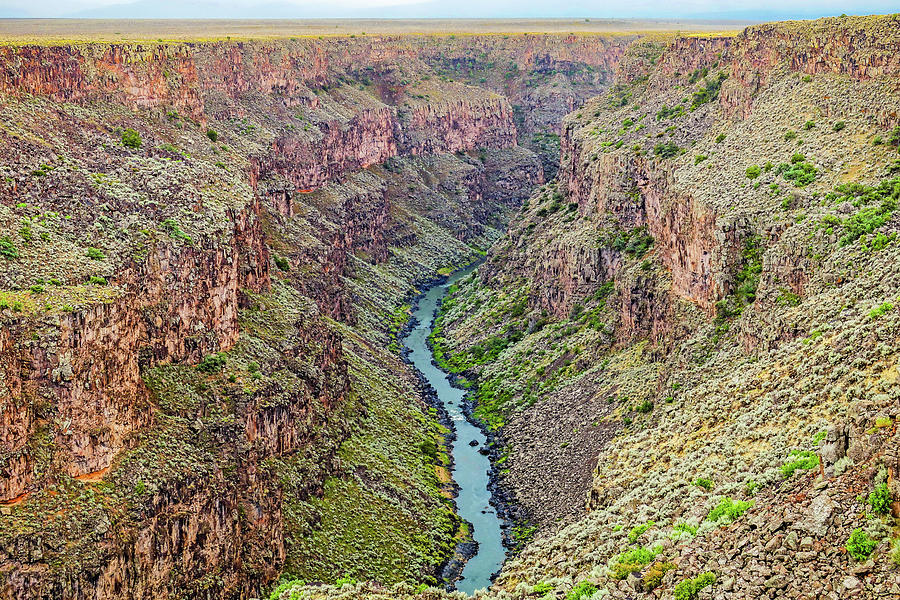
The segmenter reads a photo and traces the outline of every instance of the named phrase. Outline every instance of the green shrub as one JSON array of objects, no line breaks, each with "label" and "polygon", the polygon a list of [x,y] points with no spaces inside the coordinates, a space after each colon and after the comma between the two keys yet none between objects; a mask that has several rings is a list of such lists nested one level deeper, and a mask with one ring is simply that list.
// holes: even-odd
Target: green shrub
[{"label": "green shrub", "polygon": [[290,271],[290,265],[287,259],[278,255],[274,255],[273,259],[276,265],[280,270],[285,272]]},{"label": "green shrub", "polygon": [[790,130],[786,132],[785,131],[784,138],[785,141],[789,141],[793,140],[797,138],[797,133],[794,131]]},{"label": "green shrub", "polygon": [[798,294],[786,289],[781,289],[778,296],[776,298],[776,304],[783,306],[797,306],[801,303],[802,299]]},{"label": "green shrub", "polygon": [[873,251],[878,251],[882,250],[897,239],[897,234],[893,233],[886,235],[881,232],[877,232],[871,239],[867,239],[863,236],[860,236],[860,240],[863,250],[868,252]]},{"label": "green shrub", "polygon": [[654,148],[654,154],[662,159],[666,159],[679,155],[680,149],[673,141],[669,141],[663,144],[657,144]]},{"label": "green shrub", "polygon": [[900,177],[895,177],[882,180],[876,188],[856,183],[840,185],[825,197],[836,203],[848,202],[858,207],[863,206],[859,211],[842,222],[838,219],[836,224],[842,224],[845,233],[840,240],[841,245],[845,246],[885,225],[891,218],[900,200]]},{"label": "green shrub", "polygon": [[539,582],[532,587],[532,593],[539,595],[544,595],[554,590],[555,589],[553,585],[547,582]]},{"label": "green shrub", "polygon": [[121,139],[123,146],[134,149],[140,148],[142,144],[141,138],[138,132],[133,129],[129,128],[124,130],[121,136]]},{"label": "green shrub", "polygon": [[869,495],[867,500],[870,507],[873,512],[879,514],[888,514],[890,511],[890,506],[892,498],[891,493],[886,483],[882,483],[875,488]]},{"label": "green shrub", "polygon": [[578,584],[565,596],[565,600],[586,600],[595,594],[599,589],[592,583],[585,581],[583,581]]},{"label": "green shrub", "polygon": [[647,233],[645,227],[640,227],[625,231],[620,230],[602,237],[599,241],[601,245],[626,254],[639,259],[642,258],[654,243],[654,238]]},{"label": "green shrub", "polygon": [[817,170],[811,163],[807,162],[803,154],[797,153],[792,156],[790,164],[784,163],[780,164],[776,169],[776,174],[781,175],[785,180],[793,181],[796,187],[805,187],[814,181],[817,175]]},{"label": "green shrub", "polygon": [[709,70],[708,66],[707,67],[699,68],[692,71],[688,78],[688,83],[693,84],[703,78],[707,77]]},{"label": "green shrub", "polygon": [[657,121],[680,117],[684,114],[684,106],[680,104],[670,108],[666,105],[663,105],[661,109],[657,112],[656,117]]},{"label": "green shrub", "polygon": [[726,135],[723,133],[721,134],[719,134],[715,139],[715,143],[717,143],[717,144],[722,142],[726,139]]},{"label": "green shrub", "polygon": [[18,250],[15,245],[11,240],[9,236],[0,237],[0,255],[4,256],[8,260],[13,260],[18,258],[19,256]]},{"label": "green shrub", "polygon": [[652,564],[645,572],[643,578],[643,586],[646,591],[651,591],[658,587],[662,582],[663,578],[667,572],[675,569],[676,565],[671,562],[665,561]]},{"label": "green shrub", "polygon": [[887,143],[889,145],[896,146],[900,146],[900,125],[893,128],[888,134]]},{"label": "green shrub", "polygon": [[213,142],[216,142],[218,139],[218,134],[215,130],[210,128],[211,129],[207,129],[206,134],[209,139]]},{"label": "green shrub", "polygon": [[654,241],[652,236],[643,233],[639,233],[631,237],[631,238],[624,249],[625,253],[636,258],[641,258],[649,249],[653,245]]},{"label": "green shrub", "polygon": [[844,121],[840,120],[840,121],[835,122],[833,126],[833,131],[837,132],[842,130],[846,127],[846,123]]},{"label": "green shrub", "polygon": [[679,533],[687,533],[692,536],[696,536],[699,528],[698,526],[693,526],[685,522],[674,524],[673,531]]},{"label": "green shrub", "polygon": [[38,284],[34,284],[36,285],[33,285],[29,288],[32,293],[36,294],[40,294],[44,292],[45,291],[44,286]]},{"label": "green shrub", "polygon": [[92,284],[101,285],[107,285],[108,283],[107,278],[100,276],[90,276],[88,283]]},{"label": "green shrub", "polygon": [[100,249],[92,247],[88,247],[86,251],[86,255],[93,260],[103,260],[105,257],[104,253]]},{"label": "green shrub", "polygon": [[723,497],[717,506],[712,509],[707,516],[706,520],[713,522],[717,522],[724,518],[728,518],[729,522],[737,519],[741,516],[752,506],[752,502],[744,501],[734,501],[728,497]]},{"label": "green shrub", "polygon": [[629,574],[640,571],[646,565],[653,561],[658,552],[645,548],[639,547],[630,549],[622,553],[616,558],[610,574],[611,577],[619,580],[627,578]]},{"label": "green shrub", "polygon": [[870,537],[864,530],[857,528],[851,534],[846,544],[846,549],[848,553],[852,557],[858,561],[863,561],[868,559],[878,542]]},{"label": "green shrub", "polygon": [[697,478],[693,483],[693,485],[697,486],[709,491],[713,488],[714,484],[710,479],[704,478]]},{"label": "green shrub", "polygon": [[170,238],[182,240],[189,244],[193,244],[191,237],[182,231],[178,222],[171,218],[167,218],[160,222],[161,228],[166,231]]},{"label": "green shrub", "polygon": [[40,167],[31,171],[31,175],[37,177],[42,177],[47,175],[54,169],[49,165],[43,163]]},{"label": "green shrub", "polygon": [[747,496],[755,496],[756,493],[760,486],[760,484],[754,480],[750,480],[746,482],[744,491]]},{"label": "green shrub", "polygon": [[301,580],[288,580],[282,582],[272,590],[268,600],[280,600],[283,593],[289,589],[296,587],[301,587],[306,585],[305,581]]},{"label": "green shrub", "polygon": [[714,78],[705,80],[702,88],[693,92],[692,99],[691,110],[695,109],[701,105],[715,100],[718,96],[722,84],[728,76],[725,72],[721,72]]},{"label": "green shrub", "polygon": [[654,407],[654,403],[650,400],[646,400],[636,407],[635,410],[640,413],[645,414],[652,412]]},{"label": "green shrub", "polygon": [[226,365],[227,357],[222,353],[218,353],[214,354],[210,354],[203,358],[196,368],[202,372],[210,373],[221,370]]},{"label": "green shrub", "polygon": [[754,179],[758,177],[761,173],[761,168],[757,165],[752,165],[746,169],[745,174],[748,179]]},{"label": "green shrub", "polygon": [[804,123],[803,128],[805,130],[810,130],[814,128],[815,126],[815,122],[811,120],[809,120]]},{"label": "green shrub", "polygon": [[673,592],[675,600],[695,600],[698,596],[700,591],[706,587],[715,583],[716,579],[715,575],[711,572],[705,572],[692,579],[688,579],[684,580],[677,585]]},{"label": "green shrub", "polygon": [[419,445],[420,452],[432,463],[436,462],[438,455],[438,448],[434,439],[430,437],[421,442]]},{"label": "green shrub", "polygon": [[868,317],[871,319],[875,319],[879,318],[894,308],[893,303],[885,302],[868,313]]},{"label": "green shrub", "polygon": [[819,464],[819,457],[814,453],[810,451],[805,451],[793,450],[790,454],[794,459],[787,462],[781,466],[782,477],[789,478],[799,469],[808,470],[816,468]]},{"label": "green shrub", "polygon": [[695,165],[707,160],[708,156],[706,155],[695,155]]},{"label": "green shrub", "polygon": [[637,542],[638,538],[642,535],[648,530],[656,524],[652,521],[648,521],[648,522],[641,525],[635,526],[629,533],[628,538],[629,542],[633,544]]}]

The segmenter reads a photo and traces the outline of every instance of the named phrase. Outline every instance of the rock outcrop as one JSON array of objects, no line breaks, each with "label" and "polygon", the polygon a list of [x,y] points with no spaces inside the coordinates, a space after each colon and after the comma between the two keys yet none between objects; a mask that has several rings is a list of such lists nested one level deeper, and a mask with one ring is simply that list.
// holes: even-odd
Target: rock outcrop
[{"label": "rock outcrop", "polygon": [[[17,125],[1,132],[0,215],[4,234],[0,297],[0,597],[253,597],[285,571],[335,579],[348,571],[321,574],[321,562],[381,578],[433,580],[451,552],[458,522],[445,498],[436,457],[408,452],[442,435],[414,378],[392,350],[398,308],[441,268],[471,261],[498,236],[505,219],[544,177],[535,155],[520,146],[509,99],[485,88],[441,79],[418,56],[433,38],[404,37],[315,41],[107,44],[5,47],[0,53],[3,120]],[[344,485],[371,502],[394,498],[371,516],[374,539],[352,540],[346,548],[306,547],[317,536],[334,536],[332,485]],[[398,448],[384,458],[392,476],[338,449],[373,442]],[[402,566],[382,551],[392,548],[410,558]],[[363,563],[353,559],[360,551],[383,555]],[[385,527],[378,519],[405,522],[403,531]]]},{"label": "rock outcrop", "polygon": [[438,343],[448,366],[477,381],[474,410],[505,443],[502,480],[539,533],[505,568],[494,585],[496,596],[527,597],[534,586],[553,587],[558,595],[593,586],[610,598],[681,597],[695,586],[708,585],[698,597],[735,598],[884,597],[896,593],[896,452],[896,342],[896,179],[895,133],[897,16],[769,24],[751,27],[736,36],[637,41],[622,58],[611,93],[589,101],[564,120],[558,183],[544,186],[532,196],[490,253],[478,276],[462,283],[441,320]]}]

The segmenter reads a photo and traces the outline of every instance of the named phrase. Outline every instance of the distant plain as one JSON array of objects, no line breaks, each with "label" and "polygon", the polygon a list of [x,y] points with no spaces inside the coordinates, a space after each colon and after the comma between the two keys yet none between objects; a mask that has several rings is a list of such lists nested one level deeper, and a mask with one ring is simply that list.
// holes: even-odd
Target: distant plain
[{"label": "distant plain", "polygon": [[592,33],[620,33],[662,31],[700,32],[732,32],[742,29],[752,22],[728,20],[551,19],[403,19],[389,20],[355,19],[276,20],[150,20],[84,19],[0,19],[0,41],[14,44],[62,41],[104,42],[125,41],[167,41],[276,38],[339,35],[461,34]]}]

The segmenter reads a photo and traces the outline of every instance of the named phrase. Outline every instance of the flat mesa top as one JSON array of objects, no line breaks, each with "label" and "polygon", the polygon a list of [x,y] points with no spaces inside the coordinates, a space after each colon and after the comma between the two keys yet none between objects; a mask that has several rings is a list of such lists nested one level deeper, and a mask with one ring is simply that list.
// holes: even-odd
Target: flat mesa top
[{"label": "flat mesa top", "polygon": [[405,19],[387,20],[365,19],[265,20],[189,20],[65,19],[0,19],[0,41],[12,43],[168,41],[271,38],[322,36],[423,34],[434,35],[467,34],[581,33],[627,33],[653,31],[682,32],[735,32],[753,23],[743,21],[721,20],[571,19]]}]

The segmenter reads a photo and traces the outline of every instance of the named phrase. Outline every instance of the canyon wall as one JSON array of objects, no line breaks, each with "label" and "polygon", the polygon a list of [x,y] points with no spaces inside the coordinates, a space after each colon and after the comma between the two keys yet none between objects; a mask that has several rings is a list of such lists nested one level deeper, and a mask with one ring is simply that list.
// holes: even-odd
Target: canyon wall
[{"label": "canyon wall", "polygon": [[[900,62],[897,57],[896,20],[892,15],[867,22],[860,17],[842,17],[840,21],[821,20],[786,24],[766,24],[748,28],[736,37],[733,52],[728,56],[733,75],[724,87],[721,102],[725,114],[746,116],[751,109],[752,97],[759,89],[768,85],[777,74],[786,70],[810,75],[839,74],[860,80],[892,78],[900,71]],[[866,108],[866,113],[874,116],[882,127],[892,127],[898,121],[898,112],[895,107],[877,105]]]},{"label": "canyon wall", "polygon": [[[470,39],[401,36],[255,42],[33,45],[0,49],[3,121],[17,125],[2,131],[0,202],[4,254],[0,285],[0,597],[252,597],[286,571],[319,574],[322,560],[334,565],[376,548],[359,539],[331,554],[306,544],[333,529],[331,485],[348,485],[376,505],[386,495],[398,499],[379,519],[416,518],[406,535],[370,542],[414,557],[398,568],[392,558],[346,567],[387,579],[433,579],[452,552],[456,523],[430,456],[411,459],[401,445],[435,438],[423,393],[389,346],[398,308],[442,267],[471,261],[497,237],[508,215],[544,177],[535,154],[520,146],[514,107],[501,90],[453,81],[428,66],[449,47],[462,56],[493,44],[499,57],[518,46],[493,35]],[[615,63],[619,42],[599,36],[566,38],[562,47],[545,39],[506,57],[529,68],[557,61]],[[390,482],[373,465],[337,458],[341,445],[366,443],[399,444]],[[383,430],[384,411],[401,411],[412,431]],[[604,87],[605,77],[591,77],[592,90]],[[397,535],[379,523],[376,535]]]},{"label": "canyon wall", "polygon": [[[448,368],[463,373],[477,391],[474,411],[499,437],[502,482],[537,533],[519,555],[508,561],[493,587],[494,597],[527,598],[529,586],[552,587],[558,595],[593,589],[610,598],[681,597],[705,578],[702,594],[717,598],[850,596],[876,598],[896,592],[896,458],[889,448],[896,443],[896,313],[897,77],[897,15],[755,25],[732,37],[692,37],[634,42],[625,54],[609,94],[591,100],[564,119],[558,183],[543,186],[528,200],[479,273],[448,298],[437,344]],[[870,548],[860,554],[857,539],[870,539]]]},{"label": "canyon wall", "polygon": [[[104,470],[126,445],[130,435],[152,424],[152,404],[141,378],[141,369],[165,362],[198,361],[207,354],[232,347],[238,336],[238,309],[241,290],[264,291],[268,289],[268,254],[259,229],[258,205],[252,203],[244,213],[230,215],[233,231],[228,241],[198,239],[194,245],[177,247],[166,244],[150,249],[142,262],[123,265],[111,282],[119,291],[109,301],[9,324],[8,349],[4,356],[5,381],[11,402],[3,426],[17,432],[8,448],[10,464],[3,482],[3,501],[23,495],[30,486],[35,470],[44,471],[49,465],[36,466],[26,447],[51,414],[57,428],[52,457],[47,458],[72,478]],[[30,416],[35,406],[43,406],[41,415],[21,419],[20,412]],[[22,421],[30,426],[19,429]]]}]

